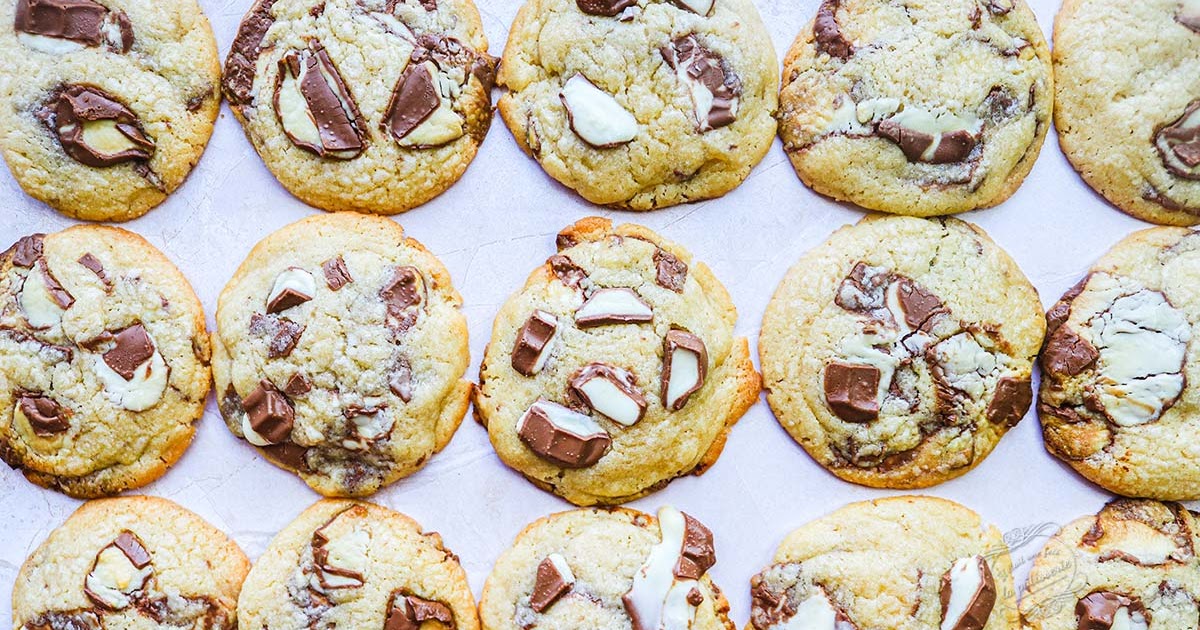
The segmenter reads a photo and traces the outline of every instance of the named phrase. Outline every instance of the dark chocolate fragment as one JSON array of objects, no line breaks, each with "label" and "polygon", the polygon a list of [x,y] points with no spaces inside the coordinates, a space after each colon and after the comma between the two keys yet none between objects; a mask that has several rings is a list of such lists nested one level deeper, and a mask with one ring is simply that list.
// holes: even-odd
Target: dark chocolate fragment
[{"label": "dark chocolate fragment", "polygon": [[923,329],[930,321],[933,316],[949,312],[938,297],[906,277],[897,277],[897,296],[904,314],[905,323],[912,329]]},{"label": "dark chocolate fragment", "polygon": [[81,85],[70,85],[57,94],[52,103],[55,114],[55,131],[63,149],[74,160],[91,167],[105,167],[136,160],[148,160],[154,152],[155,144],[142,131],[139,119],[133,112],[111,95],[98,88]]},{"label": "dark chocolate fragment", "polygon": [[51,298],[58,307],[65,310],[71,307],[74,302],[73,296],[61,285],[50,271],[44,258],[38,261],[37,265],[41,272],[45,287]]},{"label": "dark chocolate fragment", "polygon": [[114,347],[102,355],[104,362],[127,381],[133,379],[137,369],[152,357],[155,349],[154,345],[143,325],[135,324],[116,333],[113,337]]}]

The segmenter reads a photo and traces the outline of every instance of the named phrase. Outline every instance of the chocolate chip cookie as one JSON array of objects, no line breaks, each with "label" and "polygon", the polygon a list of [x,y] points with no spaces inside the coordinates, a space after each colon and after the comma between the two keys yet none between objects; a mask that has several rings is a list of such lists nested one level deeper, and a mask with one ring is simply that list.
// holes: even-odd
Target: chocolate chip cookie
[{"label": "chocolate chip cookie", "polygon": [[122,221],[138,217],[160,203],[183,182],[204,151],[219,109],[219,66],[215,41],[208,21],[195,0],[7,0],[0,9],[0,107],[0,148],[17,182],[30,195],[72,217],[89,220]]},{"label": "chocolate chip cookie", "polygon": [[382,628],[386,630],[478,630],[479,624],[474,599],[464,572],[453,553],[444,548],[439,534],[423,532],[420,525],[405,515],[371,503],[343,500],[323,500],[308,508],[274,538],[247,577],[238,602],[238,628]]},{"label": "chocolate chip cookie", "polygon": [[1117,494],[1172,500],[1200,499],[1200,395],[1193,384],[1200,382],[1200,368],[1192,340],[1200,338],[1193,323],[1200,319],[1200,305],[1195,298],[1193,274],[1200,263],[1200,235],[1185,228],[1154,228],[1134,233],[1114,246],[1047,314],[1049,333],[1040,359],[1043,373],[1038,408],[1047,448],[1090,480]]},{"label": "chocolate chip cookie", "polygon": [[800,33],[785,59],[779,118],[784,147],[801,179],[817,192],[874,210],[913,216],[945,215],[996,205],[1013,194],[1033,166],[1050,123],[1052,79],[1049,51],[1036,19],[1024,0],[937,0],[919,3],[899,3],[880,0],[822,0],[815,20]]},{"label": "chocolate chip cookie", "polygon": [[1085,516],[1069,523],[1050,538],[1034,561],[1020,605],[1022,627],[1031,630],[1112,630],[1183,629],[1200,627],[1200,561],[1196,558],[1200,543],[1196,515],[1179,504],[1142,500],[1120,499],[1105,506],[1096,516]]},{"label": "chocolate chip cookie", "polygon": [[105,628],[202,628],[212,630],[236,629],[236,600],[250,563],[235,543],[200,517],[170,501],[154,497],[137,496],[86,502],[44,541],[25,562],[16,577],[13,593],[13,624],[19,630],[99,630]]},{"label": "chocolate chip cookie", "polygon": [[512,25],[497,82],[508,91],[499,99],[499,110],[522,150],[539,161],[548,174],[592,202],[631,210],[647,210],[720,196],[738,186],[765,154],[774,138],[777,103],[776,57],[768,34],[751,0],[527,0]]},{"label": "chocolate chip cookie", "polygon": [[826,243],[802,257],[782,281],[764,316],[759,346],[768,400],[780,423],[823,466],[845,480],[874,487],[915,488],[931,486],[966,473],[985,458],[1009,429],[1020,421],[1032,402],[1031,369],[1046,328],[1037,293],[1010,257],[977,228],[959,220],[868,215],[856,225],[840,228]]},{"label": "chocolate chip cookie", "polygon": [[578,505],[619,504],[655,491],[677,476],[701,472],[717,460],[729,429],[757,398],[760,380],[751,363],[746,339],[733,337],[736,312],[726,291],[704,264],[693,260],[686,251],[645,228],[628,224],[614,228],[608,219],[586,218],[560,232],[557,238],[558,253],[531,274],[524,288],[509,298],[497,316],[481,368],[474,408],[501,460],[540,486]]},{"label": "chocolate chip cookie", "polygon": [[189,445],[210,387],[210,347],[200,303],[185,278],[157,249],[135,234],[121,229],[98,226],[78,226],[50,235],[36,234],[22,238],[0,255],[0,457],[32,481],[76,497],[101,497],[144,485],[163,475]]},{"label": "chocolate chip cookie", "polygon": [[1144,220],[1167,225],[1192,225],[1200,223],[1200,104],[1200,5],[1190,0],[1147,0],[1140,2],[1108,2],[1101,0],[1065,0],[1055,22],[1054,64],[1056,77],[1055,121],[1063,151],[1089,185],[1126,213]]},{"label": "chocolate chip cookie", "polygon": [[732,630],[728,602],[707,574],[716,561],[713,533],[697,519],[670,506],[663,506],[656,517],[629,509],[602,510],[592,509],[570,511],[545,517],[529,525],[497,562],[485,585],[479,612],[485,630],[521,630],[531,628],[575,628],[651,630],[666,628],[701,630]]},{"label": "chocolate chip cookie", "polygon": [[969,630],[1008,630],[1017,627],[1017,609],[1010,554],[999,529],[982,523],[978,514],[954,502],[931,497],[905,496],[850,504],[794,531],[780,544],[773,563],[751,580],[752,611],[746,630],[797,628],[808,630],[855,630],[862,628]]},{"label": "chocolate chip cookie", "polygon": [[469,360],[466,322],[459,309],[462,301],[440,261],[389,219],[347,212],[305,218],[272,234],[255,247],[220,295],[214,339],[214,372],[221,412],[231,432],[258,448],[271,462],[300,476],[317,491],[329,496],[363,496],[414,472],[447,444],[466,412],[472,387],[463,377]]},{"label": "chocolate chip cookie", "polygon": [[243,20],[226,59],[223,90],[246,135],[280,183],[300,199],[318,208],[393,214],[421,205],[450,187],[464,173],[488,130],[492,115],[490,95],[497,60],[489,56],[479,15],[471,0],[256,0]]}]

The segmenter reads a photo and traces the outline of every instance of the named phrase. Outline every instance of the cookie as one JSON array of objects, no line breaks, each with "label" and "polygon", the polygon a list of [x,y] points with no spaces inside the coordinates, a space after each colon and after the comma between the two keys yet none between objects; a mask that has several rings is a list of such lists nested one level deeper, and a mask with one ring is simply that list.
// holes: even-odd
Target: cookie
[{"label": "cookie", "polygon": [[1031,370],[1046,327],[1037,293],[1011,258],[975,226],[958,220],[868,215],[857,224],[839,229],[822,245],[802,257],[781,282],[764,315],[759,347],[768,401],[778,420],[817,462],[842,479],[876,488],[925,488],[966,473],[986,457],[1006,432],[1021,420],[1032,402]]},{"label": "cookie", "polygon": [[164,474],[190,444],[210,386],[210,347],[201,305],[184,277],[164,255],[138,235],[121,229],[101,226],[77,226],[49,235],[24,236],[0,256],[0,458],[37,484],[80,498],[98,497],[145,485]]},{"label": "cookie", "polygon": [[1154,223],[1185,226],[1200,223],[1200,114],[1200,23],[1200,6],[1189,0],[1148,0],[1140,2],[1107,2],[1103,0],[1065,0],[1055,21],[1054,67],[1056,76],[1055,121],[1063,151],[1086,182],[1109,201],[1132,216]]},{"label": "cookie", "polygon": [[1200,596],[1200,562],[1196,555],[1200,545],[1196,515],[1180,504],[1141,500],[1119,499],[1105,506],[1096,516],[1081,517],[1065,525],[1049,540],[1033,562],[1020,605],[1022,628],[1029,630],[1111,630],[1184,629],[1200,627],[1200,612],[1196,606]]},{"label": "cookie", "polygon": [[1200,426],[1200,393],[1193,384],[1200,381],[1200,359],[1190,342],[1200,338],[1195,322],[1200,320],[1200,303],[1194,289],[1200,262],[1200,235],[1186,228],[1151,228],[1127,236],[1091,267],[1087,276],[1065,294],[1048,312],[1049,333],[1041,356],[1042,376],[1038,409],[1047,449],[1092,481],[1117,494],[1171,500],[1200,499]]},{"label": "cookie", "polygon": [[168,500],[154,497],[137,496],[91,501],[82,505],[29,556],[16,576],[13,594],[13,624],[19,630],[97,630],[103,628],[201,628],[213,630],[236,629],[236,604],[239,591],[251,563],[231,539],[193,513]]},{"label": "cookie", "polygon": [[777,102],[776,58],[769,36],[751,0],[527,0],[512,24],[497,82],[506,89],[497,107],[520,147],[539,162],[549,175],[593,203],[633,210],[649,210],[721,196],[739,185],[766,153],[774,139]]},{"label": "cookie", "polygon": [[492,116],[490,94],[497,60],[489,56],[479,14],[471,0],[256,0],[243,20],[226,59],[223,91],[247,136],[273,174],[287,190],[305,202],[322,209],[394,214],[421,205],[444,191],[462,176],[487,132]]},{"label": "cookie", "polygon": [[1023,0],[935,0],[915,4],[870,0],[822,0],[815,19],[798,36],[785,58],[779,118],[784,147],[801,179],[816,192],[869,209],[912,216],[946,215],[997,205],[1015,193],[1036,160],[1051,120],[1053,84],[1049,50],[1032,11]]},{"label": "cookie", "polygon": [[791,532],[779,546],[772,564],[751,580],[752,616],[746,630],[797,628],[816,630],[847,630],[865,628],[968,630],[1006,630],[1017,627],[1017,609],[1010,554],[999,529],[982,523],[978,514],[956,503],[932,497],[904,496],[850,504]]},{"label": "cookie", "polygon": [[498,313],[480,371],[480,385],[475,398],[476,417],[487,427],[493,446],[503,462],[538,485],[578,505],[617,504],[654,492],[682,474],[700,474],[717,460],[729,429],[756,400],[761,382],[750,360],[747,340],[733,336],[736,312],[727,292],[704,264],[693,260],[685,250],[641,226],[627,224],[615,227],[605,218],[583,218],[557,235],[558,252],[530,275],[524,287],[508,299]]},{"label": "cookie", "polygon": [[699,520],[670,506],[660,508],[657,518],[630,509],[582,509],[548,516],[529,525],[497,562],[484,587],[479,613],[485,630],[565,630],[583,628],[602,630],[680,628],[695,630],[733,630],[727,600],[707,572],[716,562],[713,534]]},{"label": "cookie", "polygon": [[298,630],[314,628],[382,628],[389,630],[479,630],[474,598],[457,557],[444,547],[439,534],[423,532],[420,525],[406,516],[375,504],[345,500],[322,500],[305,510],[276,536],[248,574],[238,602],[238,627],[271,630]]},{"label": "cookie", "polygon": [[124,221],[140,216],[157,205],[181,185],[202,154],[218,113],[220,68],[211,27],[196,0],[14,0],[0,5],[0,57],[7,61],[0,65],[0,147],[16,181],[28,194],[73,218],[102,221]]},{"label": "cookie", "polygon": [[253,249],[219,297],[214,338],[214,373],[221,412],[231,432],[258,448],[274,464],[296,473],[313,488],[326,496],[363,496],[412,473],[449,442],[466,412],[473,385],[463,379],[469,360],[467,325],[460,311],[461,301],[443,264],[392,220],[350,213],[311,216],[269,235]]}]

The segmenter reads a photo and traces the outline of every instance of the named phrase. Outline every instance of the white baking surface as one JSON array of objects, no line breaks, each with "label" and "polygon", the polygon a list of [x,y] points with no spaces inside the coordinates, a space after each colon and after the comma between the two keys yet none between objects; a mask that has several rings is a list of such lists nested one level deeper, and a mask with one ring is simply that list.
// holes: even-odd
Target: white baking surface
[{"label": "white baking surface", "polygon": [[[639,222],[686,247],[727,286],[739,311],[737,331],[755,346],[761,317],[778,281],[801,254],[822,242],[836,227],[859,220],[862,211],[815,195],[797,179],[778,141],[744,184],[724,198],[647,213],[616,212],[590,205],[545,175],[533,160],[522,154],[498,115],[476,160],[461,181],[436,200],[395,218],[449,267],[470,325],[473,379],[498,306],[553,252],[555,233],[581,217],[599,214],[620,222]],[[722,457],[704,476],[684,478],[631,506],[650,512],[668,502],[698,517],[715,532],[719,561],[711,573],[732,602],[732,618],[739,627],[749,619],[748,579],[769,563],[780,539],[793,528],[849,502],[903,493],[873,490],[840,481],[815,464],[775,421],[763,397],[733,429]],[[218,293],[253,245],[274,230],[318,211],[293,198],[272,178],[225,107],[207,151],[188,181],[162,206],[122,226],[142,234],[178,265],[200,295],[211,330]],[[494,562],[529,521],[572,506],[539,490],[499,463],[482,428],[468,417],[449,446],[422,471],[383,490],[371,499],[416,518],[427,530],[437,530],[462,561],[477,597]],[[1013,198],[998,207],[961,216],[983,228],[1013,256],[1050,306],[1113,242],[1146,225],[1119,212],[1087,188],[1065,160],[1052,131],[1030,176]],[[319,497],[296,477],[273,467],[227,431],[211,397],[191,448],[162,479],[138,491],[173,499],[232,535],[252,559],[259,556],[273,535]],[[1056,525],[1098,510],[1108,496],[1045,452],[1035,414],[1031,411],[974,472],[922,492],[960,501],[1023,543],[1013,550],[1021,586],[1031,557]],[[9,625],[11,586],[24,559],[80,502],[28,483],[21,475],[0,464],[0,628]],[[0,250],[25,233],[55,231],[74,223],[23,194],[6,169],[0,169]],[[819,0],[757,0],[780,60],[797,33],[814,16]],[[493,55],[499,56],[521,0],[477,0]],[[203,0],[223,57],[251,0]],[[1058,1],[1030,1],[1048,38]]]}]

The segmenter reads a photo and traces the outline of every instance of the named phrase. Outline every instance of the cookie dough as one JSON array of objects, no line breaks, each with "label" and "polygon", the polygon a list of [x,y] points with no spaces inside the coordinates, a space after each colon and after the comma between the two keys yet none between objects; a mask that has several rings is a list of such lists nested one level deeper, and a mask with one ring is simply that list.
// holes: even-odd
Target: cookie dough
[{"label": "cookie dough", "polygon": [[584,509],[547,516],[528,526],[498,561],[485,585],[479,612],[484,630],[572,630],[582,628],[601,630],[654,630],[665,628],[700,630],[733,630],[728,603],[707,572],[717,562],[712,532],[695,518],[667,505],[658,510],[657,518],[630,509]]},{"label": "cookie dough", "polygon": [[1050,538],[1033,563],[1020,606],[1022,628],[1029,630],[1118,630],[1183,629],[1200,627],[1200,611],[1196,605],[1200,595],[1200,563],[1196,554],[1200,544],[1196,515],[1180,504],[1141,500],[1119,499],[1105,506],[1098,514],[1073,520]]},{"label": "cookie dough", "polygon": [[705,266],[679,247],[645,228],[628,224],[616,227],[605,218],[583,218],[557,235],[558,252],[530,275],[525,286],[505,303],[497,316],[481,368],[474,409],[502,460],[537,485],[578,505],[617,504],[648,494],[682,475],[702,472],[717,460],[729,429],[757,398],[761,382],[750,360],[747,341],[732,334],[737,313],[725,289]]},{"label": "cookie dough", "polygon": [[271,234],[253,249],[219,297],[214,340],[214,373],[221,412],[231,432],[258,448],[272,463],[294,472],[317,491],[328,496],[364,496],[415,471],[448,443],[467,411],[472,385],[462,378],[469,363],[468,335],[459,297],[443,264],[391,219],[348,213],[312,216]]},{"label": "cookie dough", "polygon": [[766,30],[751,0],[527,0],[512,24],[497,82],[508,91],[499,99],[499,110],[519,145],[554,178],[592,202],[632,210],[648,210],[721,196],[739,185],[765,154],[774,139],[777,102],[776,56]]},{"label": "cookie dough", "polygon": [[180,186],[198,160],[210,136],[219,108],[219,67],[216,44],[208,21],[196,0],[6,0],[0,8],[0,112],[0,148],[15,179],[28,194],[67,215],[84,220],[123,221],[143,215]]},{"label": "cookie dough", "polygon": [[421,205],[444,191],[462,176],[487,132],[492,116],[490,95],[497,60],[489,56],[479,14],[471,0],[256,0],[243,20],[226,59],[223,91],[247,136],[280,184],[306,203],[324,209],[393,214]]},{"label": "cookie dough", "polygon": [[874,487],[925,488],[964,474],[984,459],[1007,431],[1021,420],[1032,402],[1031,369],[1046,328],[1037,293],[1010,257],[977,228],[959,220],[869,215],[856,225],[840,228],[826,243],[802,257],[780,284],[764,316],[759,347],[769,404],[780,422],[817,462],[845,480]]},{"label": "cookie dough", "polygon": [[1017,609],[1010,554],[999,529],[982,523],[978,514],[954,502],[931,497],[905,496],[851,504],[791,532],[778,547],[773,563],[751,580],[752,611],[746,630],[856,630],[860,628],[887,628],[895,630],[1008,630],[1017,627]]},{"label": "cookie dough", "polygon": [[1013,194],[1028,174],[1040,150],[1051,119],[1053,84],[1049,50],[1033,13],[1023,0],[935,0],[918,3],[899,3],[880,0],[822,0],[815,19],[799,35],[785,58],[779,117],[783,145],[801,179],[819,193],[875,210],[913,216],[944,215],[997,205]]},{"label": "cookie dough", "polygon": [[1049,333],[1041,356],[1042,378],[1038,407],[1047,449],[1094,482],[1117,494],[1172,500],[1200,499],[1200,397],[1194,384],[1200,381],[1200,357],[1191,342],[1200,340],[1194,322],[1200,320],[1200,305],[1194,288],[1200,273],[1200,235],[1186,228],[1154,228],[1133,233],[1113,247],[1048,313]]},{"label": "cookie dough", "polygon": [[1200,5],[1190,0],[1147,0],[1139,2],[1110,2],[1103,0],[1064,0],[1055,23],[1054,65],[1056,80],[1055,121],[1063,151],[1089,185],[1129,215],[1154,223],[1185,226],[1200,223],[1200,96]]},{"label": "cookie dough", "polygon": [[86,502],[42,543],[19,569],[13,592],[13,624],[19,630],[82,630],[150,628],[201,628],[209,630],[233,630],[236,626],[236,604],[239,590],[251,564],[234,542],[193,513],[166,499],[137,496]]},{"label": "cookie dough", "polygon": [[475,601],[457,557],[444,547],[437,533],[424,533],[420,525],[405,515],[371,503],[343,500],[323,500],[308,508],[274,538],[247,577],[238,602],[238,627],[268,630],[308,630],[316,628],[351,628],[397,630],[479,630]]},{"label": "cookie dough", "polygon": [[109,495],[147,484],[165,473],[189,445],[210,387],[210,347],[201,306],[186,279],[159,251],[136,234],[113,227],[77,226],[50,235],[36,234],[23,237],[0,255],[0,458],[36,483],[81,498]]}]

